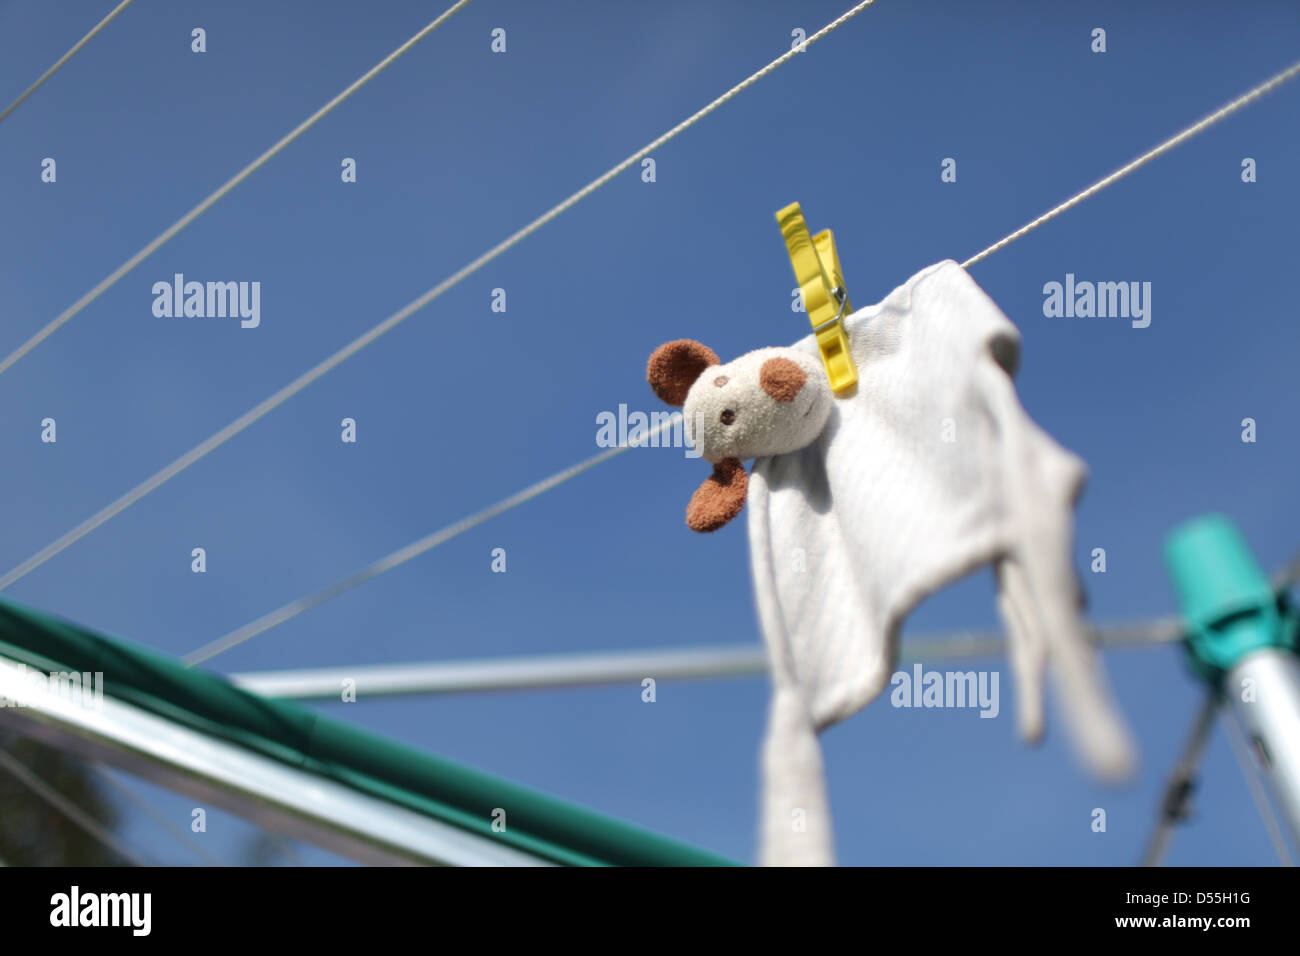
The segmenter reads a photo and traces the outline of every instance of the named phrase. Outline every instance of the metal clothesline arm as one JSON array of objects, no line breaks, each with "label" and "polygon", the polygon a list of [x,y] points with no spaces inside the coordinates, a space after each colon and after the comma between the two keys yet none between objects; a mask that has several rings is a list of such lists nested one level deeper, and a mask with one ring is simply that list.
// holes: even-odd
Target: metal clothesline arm
[{"label": "metal clothesline arm", "polygon": [[[767,656],[762,646],[734,645],[728,646],[572,654],[268,671],[229,675],[234,684],[265,697],[296,699],[337,699],[345,690],[355,692],[358,700],[366,697],[552,688],[621,683],[646,679],[696,679],[758,676],[767,673]],[[1006,640],[1000,633],[964,633],[903,640],[901,658],[907,662],[993,657],[1005,654]],[[1109,626],[1094,631],[1095,642],[1103,648],[1149,646],[1178,641],[1182,629],[1175,619],[1158,619],[1153,621]]]}]

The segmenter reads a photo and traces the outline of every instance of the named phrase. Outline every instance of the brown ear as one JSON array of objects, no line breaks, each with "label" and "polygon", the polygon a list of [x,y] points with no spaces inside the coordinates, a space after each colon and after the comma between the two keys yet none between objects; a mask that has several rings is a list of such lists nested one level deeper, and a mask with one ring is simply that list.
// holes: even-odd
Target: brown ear
[{"label": "brown ear", "polygon": [[696,490],[687,508],[687,525],[694,531],[705,533],[720,529],[739,514],[745,503],[747,492],[748,476],[741,461],[735,458],[727,458],[715,464],[712,475]]},{"label": "brown ear", "polygon": [[647,366],[647,380],[658,396],[669,405],[683,406],[690,387],[708,366],[720,364],[719,358],[711,349],[693,340],[676,340],[660,346],[650,356]]}]

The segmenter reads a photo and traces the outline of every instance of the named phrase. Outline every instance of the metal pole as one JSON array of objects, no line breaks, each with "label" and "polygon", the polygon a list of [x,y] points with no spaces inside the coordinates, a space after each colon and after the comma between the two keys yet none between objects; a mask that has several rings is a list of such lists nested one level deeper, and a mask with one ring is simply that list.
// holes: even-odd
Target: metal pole
[{"label": "metal pole", "polygon": [[1300,657],[1288,651],[1270,648],[1248,654],[1229,672],[1226,684],[1233,702],[1233,709],[1260,768],[1270,787],[1281,815],[1287,822],[1293,842],[1300,848]]},{"label": "metal pole", "polygon": [[[232,683],[265,697],[300,699],[338,699],[345,686],[355,691],[358,699],[409,694],[436,694],[564,687],[621,683],[651,677],[657,680],[750,677],[767,673],[767,654],[761,646],[729,646],[682,648],[404,663],[238,673],[228,675]],[[940,636],[910,638],[903,640],[899,663],[991,657],[1005,654],[1007,644],[1001,634],[964,632]],[[1149,646],[1181,640],[1182,630],[1178,620],[1160,619],[1152,621],[1110,625],[1093,630],[1093,639],[1099,648]]]},{"label": "metal pole", "polygon": [[1291,605],[1284,587],[1289,576],[1282,576],[1283,590],[1274,590],[1238,529],[1225,516],[1211,515],[1194,520],[1173,531],[1166,545],[1166,560],[1181,601],[1186,627],[1186,644],[1193,667],[1208,684],[1229,699],[1267,779],[1276,802],[1300,846],[1300,615]]},{"label": "metal pole", "polygon": [[[87,759],[106,764],[200,801],[199,806],[218,806],[238,814],[264,828],[284,833],[363,863],[386,866],[403,865],[512,866],[549,865],[548,861],[469,831],[202,732],[106,695],[92,706],[53,693],[35,692],[26,667],[0,656],[0,697],[24,703],[0,708],[0,725]],[[31,774],[0,750],[0,764],[32,786]],[[41,794],[57,804],[61,797],[44,790]],[[140,866],[125,848],[114,848]],[[76,807],[60,807],[72,816]]]}]

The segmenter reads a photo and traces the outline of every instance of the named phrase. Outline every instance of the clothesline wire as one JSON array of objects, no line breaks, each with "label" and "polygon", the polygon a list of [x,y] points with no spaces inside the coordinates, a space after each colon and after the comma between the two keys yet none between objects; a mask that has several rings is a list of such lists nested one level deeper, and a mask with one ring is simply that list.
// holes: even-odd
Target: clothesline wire
[{"label": "clothesline wire", "polygon": [[86,812],[33,772],[5,748],[0,747],[0,766],[40,798],[60,812],[97,841],[134,866],[144,867],[148,865]]},{"label": "clothesline wire", "polygon": [[[629,443],[611,448],[560,471],[502,500],[422,538],[378,560],[345,578],[315,593],[292,602],[195,650],[182,659],[188,667],[204,662],[299,614],[316,607],[430,550],[607,460],[636,445]],[[681,413],[675,412],[666,421],[643,433],[635,444],[643,444],[681,419]]]},{"label": "clothesline wire", "polygon": [[142,248],[13,352],[0,363],[0,375],[5,372],[206,211],[376,76],[402,56],[467,4],[471,0],[459,0],[347,87]]},{"label": "clothesline wire", "polygon": [[[660,146],[790,58],[797,49],[782,56],[507,239],[305,374],[217,435],[215,444],[204,443],[177,461],[185,463],[168,474],[166,468],[153,477],[162,479],[133,498],[129,494],[113,504],[122,506],[96,523],[78,526],[85,529],[16,577],[44,562],[282,403],[478,269],[490,262]],[[296,615],[317,606],[525,502],[632,447],[637,447],[672,423],[671,419],[639,439],[595,455],[391,554],[330,587],[285,606],[197,650],[185,659],[191,665],[207,660]],[[170,227],[0,363],[0,374],[9,368],[328,113],[470,1],[459,1]],[[1299,62],[1170,138],[962,263],[963,268],[971,267],[1276,88],[1300,72]],[[10,754],[0,748],[0,764],[23,783],[119,855],[138,866],[142,863],[98,824],[29,771]],[[0,114],[1,122],[134,0],[124,0]],[[1260,809],[1280,859],[1289,864],[1289,858],[1265,799]],[[807,40],[816,41],[874,2],[865,0]],[[1244,760],[1239,739],[1232,744],[1257,805],[1262,795]],[[101,768],[101,773],[138,804],[139,800]],[[0,581],[0,589],[17,579],[12,572]],[[215,862],[200,847],[190,847],[210,862]],[[1194,736],[1203,742],[1203,728]]]},{"label": "clothesline wire", "polygon": [[1137,158],[1094,183],[1088,187],[962,263],[962,268],[969,268],[1059,215],[1079,204],[1113,183],[1169,151],[1279,86],[1300,72],[1300,61],[1171,137]]},{"label": "clothesline wire", "polygon": [[170,820],[116,774],[102,764],[92,764],[98,775],[137,809],[148,816],[179,843],[210,866],[225,867],[225,863],[202,847],[191,835]]},{"label": "clothesline wire", "polygon": [[[0,578],[1,591],[111,519],[339,365],[446,291],[502,254],[642,158],[686,130],[738,94],[871,5],[876,0],[864,0],[807,38],[802,44],[779,57],[515,233],[282,388],[249,411]],[[52,324],[19,351],[27,350],[56,326]],[[1,373],[13,362],[7,359],[0,367]]]},{"label": "clothesline wire", "polygon": [[[267,630],[323,603],[423,553],[492,518],[520,505],[634,446],[630,443],[600,453],[554,474],[493,505],[389,555],[333,585],[284,606],[200,648],[185,659],[191,665],[205,661]],[[961,264],[966,268],[980,261],[1051,219],[1076,205],[1273,89],[1300,72],[1300,62],[1203,118],[1133,161],[1093,184],[1063,203]],[[658,433],[670,423],[666,423],[644,434],[646,438]],[[10,583],[12,572],[0,581],[0,589]]]},{"label": "clothesline wire", "polygon": [[0,113],[0,123],[6,118],[72,58],[80,50],[101,31],[134,0],[123,0],[119,4],[21,94]]}]

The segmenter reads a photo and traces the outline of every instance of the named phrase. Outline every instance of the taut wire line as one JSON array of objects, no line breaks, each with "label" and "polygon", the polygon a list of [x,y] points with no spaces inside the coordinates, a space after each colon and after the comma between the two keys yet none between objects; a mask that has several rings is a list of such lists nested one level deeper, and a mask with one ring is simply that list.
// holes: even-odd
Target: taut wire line
[{"label": "taut wire line", "polygon": [[[602,453],[555,474],[492,506],[386,557],[338,583],[305,598],[292,602],[193,652],[186,660],[191,665],[204,661],[342,593],[446,541],[462,532],[525,502],[626,450],[626,445]],[[1300,62],[1222,107],[1018,230],[963,263],[963,269],[971,266],[1149,162],[1270,91],[1300,72]],[[620,165],[625,168],[655,145],[653,144]],[[0,589],[10,583],[7,576],[0,580]]]},{"label": "taut wire line", "polygon": [[134,0],[123,0],[119,4],[21,94],[0,113],[1,122],[19,107],[30,96],[62,67],[81,49]]},{"label": "taut wire line", "polygon": [[470,1],[459,0],[455,4],[413,36],[346,88],[141,249],[29,339],[0,363],[0,375],[5,372],[152,254],[334,109],[427,36]]},{"label": "taut wire line", "polygon": [[[216,433],[0,578],[1,591],[111,519],[345,361],[455,285],[493,260],[648,154],[673,138],[796,55],[804,48],[825,36],[876,1],[864,0],[811,36],[799,46],[788,51],[533,221],[294,380]],[[20,356],[16,353],[0,365],[0,373]],[[447,16],[462,4],[458,4],[442,16]],[[52,324],[41,336],[53,330]]]},{"label": "taut wire line", "polygon": [[1083,190],[962,263],[962,268],[968,268],[1087,199],[1119,180],[1263,96],[1300,73],[1300,61],[1171,137],[1137,158],[1094,183]]}]

